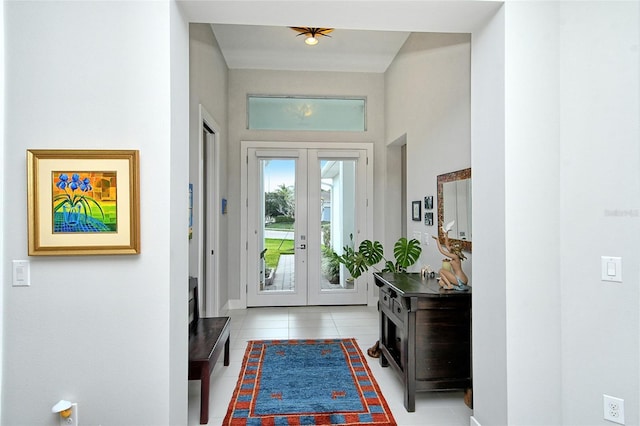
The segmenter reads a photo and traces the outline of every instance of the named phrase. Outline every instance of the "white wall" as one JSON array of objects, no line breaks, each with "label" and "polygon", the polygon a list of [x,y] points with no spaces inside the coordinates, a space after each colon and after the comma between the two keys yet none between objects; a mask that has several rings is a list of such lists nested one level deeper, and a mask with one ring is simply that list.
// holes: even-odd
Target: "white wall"
[{"label": "white wall", "polygon": [[[233,70],[229,70],[229,148],[228,152],[229,192],[229,235],[240,235],[241,224],[240,211],[240,166],[242,159],[240,149],[240,141],[265,141],[302,142],[306,141],[347,142],[374,142],[374,188],[384,187],[385,174],[384,169],[384,101],[383,74],[316,72],[293,72],[258,70]],[[248,130],[246,123],[246,98],[248,93],[256,94],[341,96],[367,96],[367,132],[318,132],[266,131]],[[240,250],[244,248],[244,242],[237,238],[229,238],[229,276],[240,276]],[[377,223],[373,238],[382,239],[384,234],[381,211],[384,209],[383,194],[374,194],[374,223]],[[229,280],[229,298],[240,300],[240,289],[245,286],[237,280]]]},{"label": "white wall", "polygon": [[558,79],[557,72],[559,18],[557,12],[558,3],[514,2],[505,6],[505,214],[506,314],[508,423],[515,425],[547,425],[560,424],[562,420],[561,393],[561,350],[560,252],[559,205],[561,194],[558,184],[560,170],[559,153],[560,148]]},{"label": "white wall", "polygon": [[[638,424],[639,376],[638,257],[640,169],[638,83],[638,4],[618,2],[564,3],[542,2],[509,2],[488,26],[473,34],[472,91],[472,163],[474,178],[474,208],[482,198],[492,209],[474,209],[474,224],[481,223],[474,235],[474,419],[481,424],[535,425],[610,424],[602,419],[602,393],[624,398],[626,424]],[[622,256],[624,281],[621,285],[600,282],[600,255]],[[488,45],[505,43],[504,57]],[[501,139],[504,131],[504,147],[494,144]],[[504,250],[495,243],[504,238]]]},{"label": "white wall", "polygon": [[[170,0],[169,5],[170,87],[170,115],[169,120],[171,128],[169,153],[168,157],[170,174],[170,193],[164,201],[169,201],[169,210],[170,214],[168,231],[170,238],[169,246],[164,248],[169,252],[169,289],[168,296],[169,312],[159,313],[169,320],[168,352],[169,356],[169,373],[168,418],[162,417],[161,422],[173,425],[186,423],[188,418],[188,380],[184,380],[188,375],[188,328],[184,326],[188,321],[188,241],[185,237],[185,225],[188,225],[188,217],[185,213],[184,206],[188,205],[188,186],[189,152],[187,141],[189,136],[189,33],[188,24],[177,4]],[[145,324],[140,324],[143,334]]]},{"label": "white wall", "polygon": [[9,287],[10,271],[3,271],[4,319],[2,425],[49,425],[57,422],[50,408],[61,398],[79,402],[81,424],[153,424],[186,423],[187,390],[186,375],[187,271],[186,208],[187,198],[187,60],[188,44],[186,27],[170,2],[5,2],[6,129],[3,165],[3,191],[10,204],[5,206],[2,240],[5,248],[2,264],[27,257],[26,201],[26,148],[98,149],[140,149],[141,255],[132,256],[95,256],[31,257],[31,288]]},{"label": "white wall", "polygon": [[474,263],[473,274],[474,286],[472,299],[473,307],[473,391],[475,420],[483,425],[508,425],[507,361],[505,275],[506,264],[505,245],[505,109],[505,17],[502,9],[485,25],[472,33],[471,100],[471,122],[473,194],[473,247]]},{"label": "white wall", "polygon": [[[218,201],[222,198],[227,198],[227,90],[228,68],[209,24],[190,24],[190,39],[189,62],[190,102],[189,106],[190,122],[190,182],[194,184],[194,197],[193,238],[189,243],[189,255],[190,259],[189,276],[200,276],[198,259],[200,247],[200,209],[201,201],[199,197],[200,192],[201,148],[199,144],[200,133],[199,112],[199,105],[203,106],[219,126],[217,138],[220,171],[217,172],[220,178],[219,185]],[[218,260],[220,289],[219,300],[214,301],[220,310],[228,301],[227,247],[228,235],[228,215],[222,215],[219,210],[210,213],[211,217],[217,216],[220,222],[218,238],[222,249],[217,252]]]},{"label": "white wall", "polygon": [[[5,77],[4,28],[4,2],[0,2],[0,86],[4,91],[5,83]],[[4,292],[0,290],[0,385],[3,381],[3,374],[4,334]],[[0,164],[4,164],[5,128],[5,104],[4,99],[0,106],[0,144],[3,148],[0,152]],[[4,191],[0,191],[0,229],[4,229]],[[3,260],[0,264],[0,281],[3,289],[8,282],[4,280],[5,274],[5,262]],[[0,259],[5,259],[4,254],[4,239],[0,238]],[[2,417],[2,405],[3,391],[2,386],[0,386],[0,420]]]},{"label": "white wall", "polygon": [[[425,234],[437,235],[437,196],[437,178],[439,174],[460,170],[471,166],[470,93],[471,46],[469,34],[413,33],[409,37],[385,73],[385,119],[387,144],[406,134],[407,154],[407,204],[414,200],[421,201],[423,218],[425,211],[423,201],[425,196],[434,196],[434,226],[426,226],[423,219],[417,222],[411,220],[411,209],[407,206],[408,238],[413,238],[415,232],[420,233],[422,242]],[[441,264],[442,256],[429,235],[429,245],[422,244],[423,251],[413,270],[418,270],[424,265],[430,265],[437,271]],[[399,220],[400,205],[387,203],[388,211],[392,209],[387,220]],[[472,255],[468,254],[463,266],[472,286]],[[389,168],[388,173],[400,173],[400,168]],[[391,236],[390,245],[400,235]],[[386,157],[391,160],[392,154]]]},{"label": "white wall", "polygon": [[[625,399],[625,421],[627,425],[640,424],[640,352],[640,247],[637,240],[640,235],[640,4],[636,2],[603,2],[560,4],[559,48],[560,114],[560,246],[560,291],[562,310],[562,395],[563,419],[565,424],[611,424],[602,420],[602,393]],[[600,259],[602,255],[622,257],[623,283],[606,283],[600,281]]]}]

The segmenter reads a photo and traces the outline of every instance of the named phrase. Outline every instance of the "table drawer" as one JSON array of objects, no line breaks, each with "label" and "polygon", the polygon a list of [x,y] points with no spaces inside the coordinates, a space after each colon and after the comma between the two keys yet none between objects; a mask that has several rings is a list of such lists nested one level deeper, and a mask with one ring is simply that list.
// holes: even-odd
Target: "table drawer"
[{"label": "table drawer", "polygon": [[402,299],[394,298],[393,300],[392,298],[392,303],[391,310],[395,318],[397,318],[399,321],[404,322],[405,312],[406,314],[406,309],[403,305],[402,303]]},{"label": "table drawer", "polygon": [[388,287],[384,286],[380,288],[380,293],[379,298],[380,304],[389,309],[392,309],[393,305],[393,300],[391,291]]}]

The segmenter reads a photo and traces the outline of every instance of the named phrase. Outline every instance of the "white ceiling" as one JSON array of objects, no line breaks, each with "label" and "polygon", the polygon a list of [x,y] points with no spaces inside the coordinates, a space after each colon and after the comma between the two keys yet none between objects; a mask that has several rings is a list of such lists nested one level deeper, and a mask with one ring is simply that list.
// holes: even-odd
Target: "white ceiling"
[{"label": "white ceiling", "polygon": [[[328,0],[177,0],[178,6],[187,22],[210,23],[230,68],[292,69],[299,70],[339,70],[384,72],[410,32],[472,33],[492,19],[503,5],[503,0]],[[321,40],[317,46],[308,47],[288,26],[336,27],[332,38]]]},{"label": "white ceiling", "polygon": [[336,29],[331,33],[331,37],[321,37],[317,45],[309,46],[304,43],[304,37],[288,27],[280,26],[240,25],[226,24],[212,24],[213,31],[229,68],[234,69],[264,69],[279,70],[363,72],[384,73],[410,34],[409,32],[384,31],[373,31]]}]

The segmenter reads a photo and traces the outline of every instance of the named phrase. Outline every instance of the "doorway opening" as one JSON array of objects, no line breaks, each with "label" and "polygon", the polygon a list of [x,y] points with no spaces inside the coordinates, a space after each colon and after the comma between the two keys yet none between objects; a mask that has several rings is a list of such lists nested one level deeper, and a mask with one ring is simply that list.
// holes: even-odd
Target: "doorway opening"
[{"label": "doorway opening", "polygon": [[367,277],[354,280],[338,259],[346,245],[356,245],[367,236],[370,214],[367,198],[371,167],[368,163],[370,144],[356,144],[352,147],[322,145],[317,147],[308,144],[273,143],[266,147],[259,143],[246,143],[246,179],[247,197],[246,204],[247,242],[246,272],[247,306],[289,306],[351,304],[368,304]]}]

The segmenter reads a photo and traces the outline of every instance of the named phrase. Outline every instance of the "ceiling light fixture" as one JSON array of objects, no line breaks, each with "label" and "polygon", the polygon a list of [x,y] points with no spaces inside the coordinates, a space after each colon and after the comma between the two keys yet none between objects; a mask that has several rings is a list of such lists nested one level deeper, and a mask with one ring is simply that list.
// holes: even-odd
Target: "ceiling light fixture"
[{"label": "ceiling light fixture", "polygon": [[304,35],[305,37],[305,43],[312,46],[317,44],[320,37],[332,37],[328,35],[335,29],[331,28],[321,28],[299,27],[289,27],[300,34],[297,36]]}]

